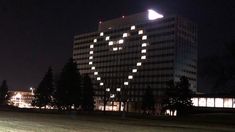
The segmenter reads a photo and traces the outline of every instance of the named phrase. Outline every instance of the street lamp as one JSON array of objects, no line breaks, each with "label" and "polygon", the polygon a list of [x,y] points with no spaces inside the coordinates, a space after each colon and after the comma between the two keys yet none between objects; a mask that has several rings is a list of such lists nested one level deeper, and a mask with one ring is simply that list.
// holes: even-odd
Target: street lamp
[{"label": "street lamp", "polygon": [[34,95],[34,88],[32,87],[30,87],[31,94]]},{"label": "street lamp", "polygon": [[117,99],[119,103],[119,113],[121,110],[121,88],[116,88],[117,98]]},{"label": "street lamp", "polygon": [[110,91],[110,88],[106,88],[104,91],[103,103],[104,105],[104,114],[106,111],[106,106],[108,101],[110,97],[108,96]]}]

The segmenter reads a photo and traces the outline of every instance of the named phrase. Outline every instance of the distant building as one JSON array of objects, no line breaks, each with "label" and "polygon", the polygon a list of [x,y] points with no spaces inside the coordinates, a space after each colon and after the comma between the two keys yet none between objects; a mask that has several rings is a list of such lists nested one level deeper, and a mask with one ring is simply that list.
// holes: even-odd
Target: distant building
[{"label": "distant building", "polygon": [[235,96],[221,95],[213,95],[199,94],[197,95],[196,95],[191,99],[193,104],[193,106],[197,107],[208,108],[235,108]]},{"label": "distant building", "polygon": [[9,91],[8,93],[10,97],[8,103],[9,101],[9,105],[11,105],[21,108],[32,108],[31,104],[34,97],[32,93],[33,92],[23,91]]},{"label": "distant building", "polygon": [[[74,37],[73,58],[78,65],[81,74],[89,74],[94,80],[96,103],[97,109],[103,109],[102,105],[104,94],[106,94],[109,98],[110,102],[117,101],[121,92],[126,91],[127,98],[128,102],[129,110],[136,110],[140,108],[140,103],[145,90],[149,86],[154,90],[153,92],[157,99],[162,96],[166,87],[166,83],[170,80],[179,81],[180,76],[186,76],[191,84],[190,88],[195,92],[197,91],[197,26],[192,22],[184,18],[176,16],[164,16],[152,10],[146,12],[118,18],[102,22],[99,23],[98,31],[84,34],[77,35]],[[107,108],[113,110],[118,110],[118,103],[113,103]]]}]

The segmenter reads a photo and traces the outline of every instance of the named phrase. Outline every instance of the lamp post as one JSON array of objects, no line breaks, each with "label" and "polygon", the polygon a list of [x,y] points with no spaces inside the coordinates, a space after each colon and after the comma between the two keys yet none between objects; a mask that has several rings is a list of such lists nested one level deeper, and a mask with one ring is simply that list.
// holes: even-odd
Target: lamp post
[{"label": "lamp post", "polygon": [[125,118],[126,114],[126,105],[128,98],[127,88],[123,88],[121,94],[121,102],[123,102],[123,107],[122,118]]},{"label": "lamp post", "polygon": [[104,102],[104,114],[106,111],[106,106],[109,99],[109,96],[106,95],[109,95],[110,89],[111,88],[106,88],[104,91],[103,104]]},{"label": "lamp post", "polygon": [[115,94],[110,94],[110,96],[112,103],[112,112],[113,110],[114,102]]},{"label": "lamp post", "polygon": [[121,88],[117,88],[116,91],[117,95],[117,99],[119,103],[119,113],[121,110],[121,93],[120,95],[121,91]]},{"label": "lamp post", "polygon": [[31,94],[34,95],[34,88],[32,87],[30,87]]}]

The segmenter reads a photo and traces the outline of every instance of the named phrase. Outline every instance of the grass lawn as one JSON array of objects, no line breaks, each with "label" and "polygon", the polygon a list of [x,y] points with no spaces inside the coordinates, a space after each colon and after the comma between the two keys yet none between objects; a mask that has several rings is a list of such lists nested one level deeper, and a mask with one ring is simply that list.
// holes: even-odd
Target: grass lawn
[{"label": "grass lawn", "polygon": [[199,115],[181,118],[172,118],[160,117],[156,119],[144,119],[126,118],[125,120],[118,117],[113,116],[93,115],[59,114],[46,114],[32,113],[16,112],[12,112],[0,111],[0,132],[187,132],[191,131],[195,132],[206,131],[235,131],[235,114],[215,114]]}]

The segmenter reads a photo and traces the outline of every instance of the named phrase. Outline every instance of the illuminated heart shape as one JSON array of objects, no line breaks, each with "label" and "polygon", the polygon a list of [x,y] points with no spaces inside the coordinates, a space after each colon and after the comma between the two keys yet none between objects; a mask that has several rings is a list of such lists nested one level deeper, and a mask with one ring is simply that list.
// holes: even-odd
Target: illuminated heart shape
[{"label": "illuminated heart shape", "polygon": [[[94,39],[93,41],[94,42],[90,44],[89,59],[89,63],[90,67],[93,72],[94,76],[95,76],[97,81],[99,81],[99,85],[103,87],[107,86],[106,87],[106,91],[110,91],[110,89],[109,84],[105,84],[102,78],[103,78],[99,73],[99,71],[94,63],[95,50],[95,46],[100,43],[103,44],[107,44],[109,52],[113,52],[112,54],[110,53],[109,55],[121,55],[119,54],[114,54],[117,53],[124,52],[124,51],[127,46],[125,48],[125,42],[129,39],[135,35],[131,35],[133,34],[137,34],[137,37],[141,38],[142,41],[141,42],[139,46],[141,47],[139,52],[140,58],[138,58],[134,65],[130,70],[129,68],[129,73],[121,84],[118,87],[117,86],[115,91],[121,91],[121,89],[124,85],[125,86],[129,85],[129,82],[134,79],[134,75],[137,73],[138,69],[138,67],[142,66],[142,63],[146,58],[147,49],[146,49],[148,45],[147,40],[147,36],[143,29],[136,30],[136,28],[135,26],[131,26],[129,31],[128,32],[124,32],[120,35],[123,37],[116,39],[111,39],[112,36],[109,36],[105,34],[102,32],[100,32],[100,36]],[[114,59],[112,63],[111,61],[111,65],[117,62]],[[123,59],[120,57],[118,57],[120,63],[120,58]],[[103,41],[100,40],[104,39],[103,40]],[[107,65],[109,63],[108,61]],[[112,69],[112,68],[113,67],[109,68]]]}]

